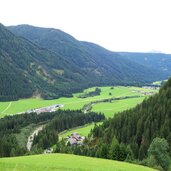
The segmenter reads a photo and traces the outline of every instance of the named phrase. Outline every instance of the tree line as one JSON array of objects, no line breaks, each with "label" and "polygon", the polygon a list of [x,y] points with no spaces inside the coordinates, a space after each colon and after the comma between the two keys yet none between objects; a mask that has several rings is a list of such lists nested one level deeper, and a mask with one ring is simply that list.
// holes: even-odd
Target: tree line
[{"label": "tree line", "polygon": [[35,113],[17,115],[11,116],[7,116],[1,119],[0,120],[0,157],[6,157],[24,155],[28,153],[28,152],[25,144],[25,147],[21,147],[16,137],[16,135],[20,134],[23,128],[33,124],[35,125],[46,124],[46,126],[43,130],[37,137],[36,136],[33,143],[34,147],[34,151],[37,153],[42,152],[42,150],[47,148],[54,144],[56,144],[58,140],[58,132],[60,132],[67,129],[78,126],[81,126],[88,123],[94,122],[98,122],[104,120],[104,115],[92,112],[88,114],[84,114],[81,110],[74,111],[68,110],[58,110],[58,111],[50,113],[43,113],[38,115]]}]

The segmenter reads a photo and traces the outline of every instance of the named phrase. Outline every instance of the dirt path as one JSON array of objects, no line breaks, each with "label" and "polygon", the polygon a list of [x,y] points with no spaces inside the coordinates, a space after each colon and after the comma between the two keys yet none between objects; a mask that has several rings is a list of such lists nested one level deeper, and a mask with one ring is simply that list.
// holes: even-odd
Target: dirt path
[{"label": "dirt path", "polygon": [[27,150],[30,151],[33,143],[34,136],[37,135],[38,135],[39,132],[43,129],[43,125],[42,125],[38,127],[37,127],[32,134],[28,137],[27,146]]},{"label": "dirt path", "polygon": [[1,112],[2,114],[8,110],[11,106],[12,102],[10,102],[8,106]]}]

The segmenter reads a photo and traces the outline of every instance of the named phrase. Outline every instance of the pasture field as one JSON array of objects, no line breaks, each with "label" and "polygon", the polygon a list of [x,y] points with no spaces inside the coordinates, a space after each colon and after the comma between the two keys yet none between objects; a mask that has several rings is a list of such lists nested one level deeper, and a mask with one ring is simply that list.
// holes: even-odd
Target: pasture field
[{"label": "pasture field", "polygon": [[162,82],[163,81],[156,81],[152,83],[152,85],[156,85],[160,86]]},{"label": "pasture field", "polygon": [[47,154],[45,155],[37,155],[20,157],[2,158],[0,160],[0,166],[1,170],[6,171],[41,171],[45,170],[50,171],[154,171],[156,170],[150,168],[138,165],[128,163],[103,159],[79,156],[66,154]]},{"label": "pasture field", "polygon": [[138,104],[142,102],[144,100],[145,96],[141,96],[143,97],[133,98],[126,99],[120,100],[114,100],[110,103],[98,103],[93,105],[92,107],[92,111],[97,112],[102,112],[104,113],[106,117],[113,117],[113,115],[117,113],[134,107]]},{"label": "pasture field", "polygon": [[[146,89],[148,88],[130,87],[117,86],[112,88],[110,87],[100,87],[101,89],[101,94],[97,96],[84,98],[78,98],[78,96],[82,93],[79,93],[73,94],[73,97],[69,98],[62,97],[58,99],[50,100],[45,100],[38,98],[21,99],[21,100],[9,102],[0,102],[0,117],[4,117],[5,115],[14,114],[27,111],[28,110],[42,107],[49,106],[55,104],[63,104],[64,106],[63,110],[64,109],[72,109],[70,110],[81,109],[85,104],[98,100],[100,100],[115,97],[133,96],[138,95],[143,96],[142,92],[157,92],[156,90]],[[108,112],[106,111],[106,107],[104,111],[103,110],[100,112],[105,112],[105,114],[111,115],[111,114],[113,111],[112,110]],[[91,88],[84,90],[84,92],[89,91],[91,91],[95,89],[95,87]],[[97,110],[97,108],[93,109],[96,110]],[[108,94],[110,93],[111,95]]]},{"label": "pasture field", "polygon": [[[85,125],[84,126],[78,127],[64,131],[59,134],[59,137],[64,138],[65,138],[69,135],[70,135],[75,132],[80,134],[82,136],[88,136],[88,134],[89,134],[91,129],[93,129],[95,124],[93,123]],[[100,123],[95,123],[99,125],[100,124],[102,124],[102,122],[98,122]]]}]

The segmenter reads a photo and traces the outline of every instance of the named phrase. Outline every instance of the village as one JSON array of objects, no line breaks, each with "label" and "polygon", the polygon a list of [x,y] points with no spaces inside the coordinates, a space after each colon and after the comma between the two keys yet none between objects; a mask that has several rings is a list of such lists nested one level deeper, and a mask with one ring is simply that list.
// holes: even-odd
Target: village
[{"label": "village", "polygon": [[29,114],[30,113],[35,113],[39,114],[47,112],[52,112],[56,111],[56,110],[61,108],[65,106],[62,104],[56,104],[54,105],[45,107],[39,108],[28,110],[25,112]]}]

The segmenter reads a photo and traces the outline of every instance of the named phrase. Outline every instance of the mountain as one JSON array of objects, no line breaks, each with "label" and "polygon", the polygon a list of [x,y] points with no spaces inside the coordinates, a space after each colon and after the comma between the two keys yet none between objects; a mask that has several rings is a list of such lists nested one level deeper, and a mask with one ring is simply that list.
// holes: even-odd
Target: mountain
[{"label": "mountain", "polygon": [[[143,83],[162,78],[166,78],[168,75],[163,72],[159,72],[157,68],[151,68],[135,61],[128,59],[126,59],[123,55],[119,53],[115,53],[105,49],[95,44],[87,42],[79,41],[63,31],[51,28],[44,28],[36,27],[28,25],[20,25],[8,27],[13,33],[19,36],[25,37],[27,39],[40,46],[48,49],[62,56],[71,63],[75,65],[82,70],[87,74],[90,79],[93,75],[93,81],[97,84],[101,83],[102,85],[107,84],[128,84]],[[99,80],[96,81],[97,77]]]},{"label": "mountain", "polygon": [[91,86],[110,85],[118,85],[143,84],[145,83],[165,78],[167,77],[163,73],[137,63],[128,59],[123,58],[120,54],[111,52],[97,45],[86,42],[81,42],[69,35],[59,30],[53,29],[41,28],[25,25],[7,28],[0,23],[0,76],[1,83],[0,86],[0,101],[14,100],[35,96],[41,97],[47,99],[57,98],[63,96],[71,96],[73,92],[77,92],[83,89]]},{"label": "mountain", "polygon": [[17,36],[10,32],[7,28],[2,25],[0,25],[0,72],[0,78],[1,82],[0,87],[0,100],[15,100],[19,98],[25,98],[30,97],[33,95],[37,96],[41,96],[45,98],[56,98],[60,96],[67,96],[71,95],[71,92],[81,90],[81,82],[78,86],[78,82],[83,81],[86,86],[85,79],[87,78],[83,72],[82,72],[59,55],[44,48],[38,46],[23,38]]}]

